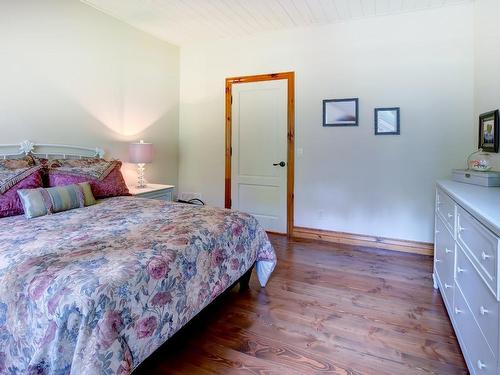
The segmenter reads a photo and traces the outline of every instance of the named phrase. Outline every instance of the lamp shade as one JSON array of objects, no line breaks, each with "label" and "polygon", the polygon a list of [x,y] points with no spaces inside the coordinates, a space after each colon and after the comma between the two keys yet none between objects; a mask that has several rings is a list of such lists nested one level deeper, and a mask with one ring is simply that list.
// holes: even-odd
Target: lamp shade
[{"label": "lamp shade", "polygon": [[153,145],[150,143],[144,143],[142,140],[138,143],[131,143],[129,147],[129,162],[139,164],[142,163],[151,163],[153,158]]}]

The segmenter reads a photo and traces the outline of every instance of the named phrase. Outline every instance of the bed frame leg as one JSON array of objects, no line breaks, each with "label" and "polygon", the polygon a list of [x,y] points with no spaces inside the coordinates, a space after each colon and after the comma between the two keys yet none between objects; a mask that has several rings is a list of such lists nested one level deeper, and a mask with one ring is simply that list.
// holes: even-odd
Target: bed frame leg
[{"label": "bed frame leg", "polygon": [[254,263],[249,270],[240,278],[239,283],[240,284],[239,291],[241,293],[249,289],[249,284],[251,276],[254,267]]}]

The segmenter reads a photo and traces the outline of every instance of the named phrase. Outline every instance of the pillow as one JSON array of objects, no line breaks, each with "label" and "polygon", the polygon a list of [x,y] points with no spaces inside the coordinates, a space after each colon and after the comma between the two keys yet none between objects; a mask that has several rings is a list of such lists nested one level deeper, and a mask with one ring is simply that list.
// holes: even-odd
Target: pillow
[{"label": "pillow", "polygon": [[42,177],[39,170],[33,173],[16,184],[11,188],[3,194],[0,194],[0,217],[5,217],[18,215],[22,215],[24,211],[23,206],[19,197],[17,193],[19,189],[33,189],[38,188],[42,186]]},{"label": "pillow", "polygon": [[0,160],[0,217],[5,217],[23,214],[23,208],[17,193],[18,189],[28,189],[37,188],[42,186],[41,166],[35,165],[34,160],[30,156],[16,159],[6,159]]},{"label": "pillow", "polygon": [[55,173],[61,173],[87,177],[90,179],[97,179],[102,180],[119,164],[122,162],[114,160],[110,161],[100,158],[65,159],[46,159],[37,157],[33,157],[35,164],[40,165]]},{"label": "pillow", "polygon": [[121,167],[122,163],[119,161],[107,161],[103,159],[93,158],[69,160],[52,160],[45,163],[48,167],[47,186],[53,187],[79,183],[89,181],[94,197],[100,199],[109,197],[130,195],[128,188],[121,172]]},{"label": "pillow", "polygon": [[84,196],[84,204],[85,206],[89,206],[93,205],[97,203],[95,198],[92,192],[89,182],[83,182],[78,184],[81,188]]},{"label": "pillow", "polygon": [[26,218],[30,219],[48,214],[61,212],[77,208],[82,208],[88,203],[87,205],[95,204],[95,200],[90,190],[90,185],[87,183],[48,188],[26,189],[18,190],[18,194],[21,200]]},{"label": "pillow", "polygon": [[23,207],[25,218],[29,219],[45,215],[48,213],[43,193],[45,188],[37,188],[35,189],[21,189],[17,191]]},{"label": "pillow", "polygon": [[70,184],[74,184],[88,181],[91,187],[94,197],[98,199],[119,196],[126,196],[130,195],[129,191],[122,174],[120,170],[121,166],[121,162],[120,165],[115,167],[103,180],[89,179],[85,177],[81,176],[68,175],[63,173],[53,173],[49,170],[48,179],[48,186],[52,187]]}]

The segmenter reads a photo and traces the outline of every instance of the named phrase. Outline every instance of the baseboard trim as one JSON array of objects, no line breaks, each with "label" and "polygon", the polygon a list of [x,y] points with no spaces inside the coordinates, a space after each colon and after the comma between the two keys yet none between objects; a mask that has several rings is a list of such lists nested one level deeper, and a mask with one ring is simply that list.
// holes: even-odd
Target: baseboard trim
[{"label": "baseboard trim", "polygon": [[271,231],[266,231],[267,235],[268,234],[279,236],[287,236],[287,233],[283,233]]},{"label": "baseboard trim", "polygon": [[434,244],[430,243],[395,239],[373,236],[355,234],[299,227],[294,227],[292,237],[304,239],[310,239],[350,245],[371,247],[388,250],[424,255],[433,255]]}]

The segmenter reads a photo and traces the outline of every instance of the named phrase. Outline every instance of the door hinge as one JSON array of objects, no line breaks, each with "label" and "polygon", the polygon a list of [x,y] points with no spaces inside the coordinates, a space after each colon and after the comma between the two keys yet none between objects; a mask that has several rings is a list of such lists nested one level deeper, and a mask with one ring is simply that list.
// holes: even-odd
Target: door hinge
[{"label": "door hinge", "polygon": [[229,203],[230,209],[232,206],[232,198],[231,200],[230,198]]},{"label": "door hinge", "polygon": [[230,148],[230,156],[232,156],[232,145]]}]

